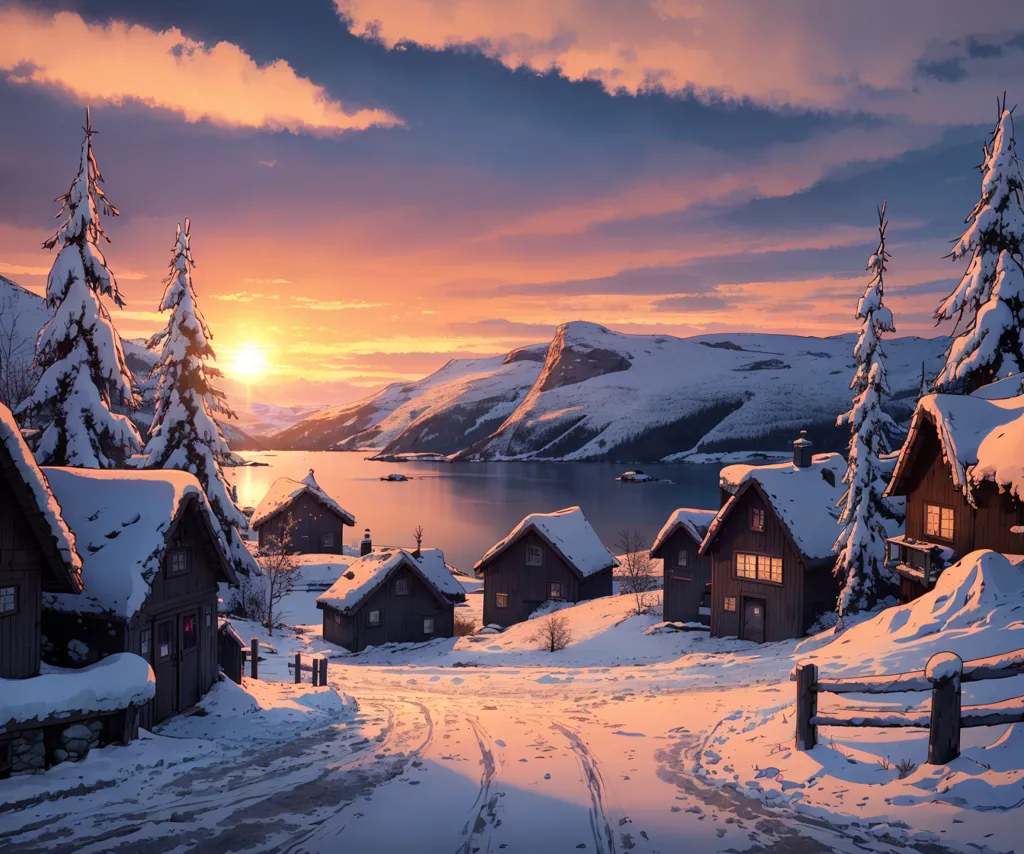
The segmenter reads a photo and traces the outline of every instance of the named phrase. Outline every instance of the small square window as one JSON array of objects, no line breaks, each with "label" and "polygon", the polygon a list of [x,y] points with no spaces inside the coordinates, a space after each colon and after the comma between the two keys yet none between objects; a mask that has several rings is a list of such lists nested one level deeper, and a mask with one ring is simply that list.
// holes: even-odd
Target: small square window
[{"label": "small square window", "polygon": [[564,597],[564,585],[559,582],[552,582],[549,586],[549,599],[554,600],[562,600]]},{"label": "small square window", "polygon": [[16,614],[18,610],[18,588],[15,586],[8,586],[4,587],[0,587],[0,616],[8,616]]},{"label": "small square window", "polygon": [[751,508],[751,530],[759,532],[764,532],[765,528],[765,511],[761,508]]},{"label": "small square window", "polygon": [[170,552],[168,556],[168,570],[170,575],[180,575],[189,572],[189,554],[187,549],[175,549]]},{"label": "small square window", "polygon": [[327,548],[333,548],[335,543],[334,540],[334,532],[330,532],[322,535],[321,539],[322,547]]},{"label": "small square window", "polygon": [[684,549],[678,551],[677,558],[677,566],[682,567],[688,566],[688,552]]},{"label": "small square window", "polygon": [[381,622],[381,612],[379,609],[375,609],[368,612],[368,624],[371,626],[379,626]]},{"label": "small square window", "polygon": [[495,594],[495,602],[496,608],[503,609],[508,608],[508,593],[499,592]]},{"label": "small square window", "polygon": [[432,635],[434,632],[434,618],[424,618],[423,625],[424,634],[428,635]]},{"label": "small square window", "polygon": [[736,597],[724,597],[724,610],[727,612],[735,612],[737,609]]},{"label": "small square window", "polygon": [[526,553],[526,566],[543,566],[543,549],[539,546],[528,545]]},{"label": "small square window", "polygon": [[954,513],[952,508],[933,505],[926,505],[926,535],[952,541],[954,537]]},{"label": "small square window", "polygon": [[409,594],[409,579],[405,577],[396,578],[395,585],[395,594],[397,595],[404,596]]}]

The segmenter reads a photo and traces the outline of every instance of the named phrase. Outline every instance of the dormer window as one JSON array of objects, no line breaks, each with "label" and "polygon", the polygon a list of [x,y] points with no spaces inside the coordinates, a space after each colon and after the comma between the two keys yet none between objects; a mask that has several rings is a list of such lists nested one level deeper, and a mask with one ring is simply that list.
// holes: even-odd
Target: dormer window
[{"label": "dormer window", "polygon": [[190,570],[189,553],[187,549],[174,549],[169,552],[167,558],[167,566],[169,575],[174,576],[186,574]]},{"label": "dormer window", "polygon": [[763,508],[751,508],[751,531],[764,532],[765,530],[765,512]]},{"label": "dormer window", "polygon": [[925,530],[927,536],[945,540],[952,540],[954,536],[954,513],[953,508],[928,504],[926,508],[926,519]]},{"label": "dormer window", "polygon": [[405,577],[400,577],[395,580],[395,595],[404,596],[409,594],[409,579]]},{"label": "dormer window", "polygon": [[543,565],[543,551],[540,546],[528,545],[526,548],[526,565],[539,567]]}]

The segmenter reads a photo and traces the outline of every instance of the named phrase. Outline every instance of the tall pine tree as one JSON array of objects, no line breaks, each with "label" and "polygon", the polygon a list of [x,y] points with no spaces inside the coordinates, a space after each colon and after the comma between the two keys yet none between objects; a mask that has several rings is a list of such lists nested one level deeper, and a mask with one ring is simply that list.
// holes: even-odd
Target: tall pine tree
[{"label": "tall pine tree", "polygon": [[966,320],[963,331],[955,337],[947,353],[946,362],[935,382],[935,391],[968,393],[1011,372],[1024,371],[1024,272],[1021,267],[1024,232],[1024,183],[1015,149],[1012,110],[1006,110],[1004,94],[997,124],[984,150],[981,197],[967,219],[968,226],[950,253],[954,261],[970,256],[968,269],[955,289],[939,306],[935,315],[937,323],[956,317],[958,326]]},{"label": "tall pine tree", "polygon": [[212,336],[199,309],[191,274],[194,264],[190,247],[190,222],[186,218],[184,228],[178,224],[168,279],[158,310],[170,312],[166,327],[149,339],[148,348],[154,349],[162,345],[160,355],[149,378],[155,381],[155,411],[148,442],[141,458],[134,460],[140,467],[176,469],[191,472],[199,479],[222,528],[222,532],[235,570],[248,575],[255,567],[255,562],[240,540],[237,529],[246,529],[248,522],[235,503],[220,467],[232,454],[213,414],[234,417],[215,381],[222,373],[208,362],[216,358],[210,342]]},{"label": "tall pine tree", "polygon": [[833,548],[838,555],[834,571],[842,587],[839,602],[839,618],[870,608],[894,590],[896,579],[885,563],[885,520],[895,516],[883,495],[886,486],[879,457],[890,450],[889,433],[897,426],[881,408],[882,399],[889,393],[880,338],[885,333],[895,331],[891,312],[884,304],[884,277],[889,256],[886,249],[885,203],[879,210],[879,245],[866,266],[873,275],[858,304],[856,318],[863,322],[854,353],[857,367],[851,386],[854,396],[852,409],[838,418],[837,426],[849,425],[851,432],[847,470],[843,479],[848,488],[839,503],[841,532]]},{"label": "tall pine tree", "polygon": [[47,279],[46,304],[54,313],[40,331],[36,345],[36,363],[43,371],[33,393],[17,408],[30,424],[42,428],[35,445],[35,457],[42,464],[100,468],[114,468],[139,449],[141,440],[129,416],[111,411],[113,407],[127,411],[137,408],[137,397],[118,335],[101,297],[109,297],[118,307],[124,305],[116,282],[98,245],[101,238],[108,239],[100,224],[100,214],[118,215],[117,209],[108,202],[100,185],[103,179],[93,154],[91,120],[87,109],[78,173],[67,193],[57,199],[62,204],[57,216],[67,215],[57,232],[43,244],[46,249],[61,247]]}]

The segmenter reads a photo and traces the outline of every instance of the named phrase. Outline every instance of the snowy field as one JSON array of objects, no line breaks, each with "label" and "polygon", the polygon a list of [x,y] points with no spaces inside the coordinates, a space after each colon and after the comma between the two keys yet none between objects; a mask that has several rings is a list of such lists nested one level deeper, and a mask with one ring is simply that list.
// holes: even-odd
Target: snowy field
[{"label": "snowy field", "polygon": [[[634,852],[1005,852],[1018,850],[1024,794],[1022,734],[1004,726],[964,730],[964,755],[946,767],[925,765],[927,734],[921,730],[821,729],[819,746],[807,754],[792,750],[794,687],[788,676],[796,661],[814,661],[829,678],[920,669],[933,652],[952,649],[966,659],[1024,647],[1021,566],[990,553],[969,558],[943,575],[936,590],[910,606],[892,608],[836,634],[762,646],[666,629],[656,615],[630,616],[631,597],[615,596],[567,608],[574,641],[558,653],[537,650],[535,620],[499,634],[375,648],[354,656],[321,640],[317,624],[274,634],[235,620],[240,635],[261,638],[260,680],[219,684],[202,704],[202,714],[175,719],[131,745],[94,751],[83,763],[62,765],[47,774],[0,780],[0,848],[5,854],[93,852],[277,851],[288,852]],[[288,664],[296,652],[330,658],[330,687],[294,686]],[[1024,677],[965,686],[964,704],[1024,695]],[[927,702],[927,695],[886,695],[886,706],[902,709]],[[877,706],[878,700],[839,696],[827,702]],[[479,614],[479,594],[470,592],[461,612]],[[293,601],[303,619],[316,611]]]}]

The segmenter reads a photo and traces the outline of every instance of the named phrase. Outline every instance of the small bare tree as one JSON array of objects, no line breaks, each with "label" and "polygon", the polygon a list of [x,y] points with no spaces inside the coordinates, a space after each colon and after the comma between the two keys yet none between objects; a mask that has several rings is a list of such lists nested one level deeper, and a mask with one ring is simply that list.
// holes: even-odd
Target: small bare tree
[{"label": "small bare tree", "polygon": [[424,530],[422,526],[417,526],[414,531],[414,536],[416,544],[415,555],[419,558],[421,552]]},{"label": "small bare tree", "polygon": [[38,369],[33,369],[34,353],[34,337],[24,334],[24,329],[19,330],[24,312],[17,309],[13,294],[9,294],[0,299],[0,402],[13,409],[32,392],[39,374]]},{"label": "small bare tree", "polygon": [[265,622],[268,632],[272,636],[275,623],[280,617],[280,603],[294,591],[296,584],[302,580],[303,574],[291,550],[291,537],[294,527],[294,521],[289,517],[285,526],[278,534],[267,537],[257,556],[258,561],[263,572],[264,606]]},{"label": "small bare tree", "polygon": [[653,562],[650,556],[646,539],[637,529],[624,529],[619,534],[618,547],[623,556],[623,565],[619,570],[625,577],[622,582],[623,592],[627,592],[634,596],[635,602],[633,611],[637,616],[647,612],[651,605],[652,592],[657,588],[657,580],[653,571]]},{"label": "small bare tree", "polygon": [[552,652],[566,648],[573,641],[573,635],[571,630],[568,615],[557,611],[538,619],[538,627],[531,640],[539,644],[541,648]]}]

